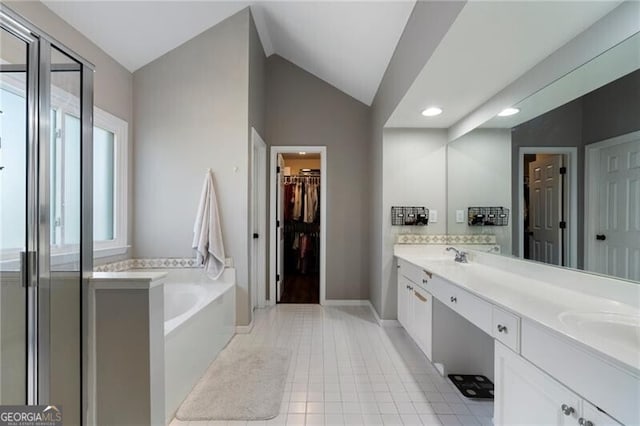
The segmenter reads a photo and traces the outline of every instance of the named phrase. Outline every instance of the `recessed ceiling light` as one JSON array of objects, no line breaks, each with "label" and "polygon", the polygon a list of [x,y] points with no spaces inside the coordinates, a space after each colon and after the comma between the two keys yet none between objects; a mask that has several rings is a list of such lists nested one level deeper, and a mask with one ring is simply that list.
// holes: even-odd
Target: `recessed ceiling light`
[{"label": "recessed ceiling light", "polygon": [[507,108],[506,108],[499,113],[498,112],[498,116],[502,117],[506,117],[514,115],[520,112],[520,109],[511,107]]},{"label": "recessed ceiling light", "polygon": [[422,115],[426,117],[432,117],[440,115],[443,111],[441,108],[437,107],[430,107],[422,111]]},{"label": "recessed ceiling light", "polygon": [[306,155],[306,152],[299,152],[300,155]]}]

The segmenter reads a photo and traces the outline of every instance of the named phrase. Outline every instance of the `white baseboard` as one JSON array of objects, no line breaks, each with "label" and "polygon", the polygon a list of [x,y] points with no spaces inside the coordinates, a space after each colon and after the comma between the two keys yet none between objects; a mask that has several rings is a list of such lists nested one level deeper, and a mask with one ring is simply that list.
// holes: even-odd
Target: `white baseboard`
[{"label": "white baseboard", "polygon": [[361,299],[326,299],[323,306],[369,306],[370,303],[369,300]]},{"label": "white baseboard", "polygon": [[236,333],[239,334],[247,334],[251,332],[253,328],[254,324],[254,320],[252,319],[249,325],[243,326],[236,326]]},{"label": "white baseboard", "polygon": [[382,327],[401,327],[400,323],[396,320],[385,320],[380,318],[376,310],[369,300],[368,305],[370,308],[378,325]]}]

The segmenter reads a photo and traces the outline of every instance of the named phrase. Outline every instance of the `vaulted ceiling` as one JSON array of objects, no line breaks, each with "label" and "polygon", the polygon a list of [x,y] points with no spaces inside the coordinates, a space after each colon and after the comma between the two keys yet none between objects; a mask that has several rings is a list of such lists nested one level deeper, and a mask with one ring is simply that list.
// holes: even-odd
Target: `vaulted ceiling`
[{"label": "vaulted ceiling", "polygon": [[250,5],[266,55],[278,54],[362,102],[370,105],[416,0],[396,0],[367,2],[341,1],[259,1],[255,2],[237,1],[68,1],[44,0],[44,4],[132,72],[152,61],[200,33]]}]

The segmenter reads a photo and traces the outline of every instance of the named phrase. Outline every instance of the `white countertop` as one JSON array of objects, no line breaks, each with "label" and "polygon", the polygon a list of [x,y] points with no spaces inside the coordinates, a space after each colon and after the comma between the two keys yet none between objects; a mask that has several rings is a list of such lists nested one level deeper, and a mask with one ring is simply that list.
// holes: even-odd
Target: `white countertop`
[{"label": "white countertop", "polygon": [[121,272],[94,272],[89,279],[90,283],[94,289],[149,289],[155,287],[164,283],[164,279],[167,277],[167,272],[161,271],[156,272],[144,271],[125,271]]},{"label": "white countertop", "polygon": [[[504,271],[497,267],[471,261],[467,264],[453,262],[453,254],[449,254],[445,257],[409,246],[395,245],[394,255],[447,280],[495,305],[502,307],[522,317],[534,321],[628,366],[640,372],[640,328],[622,326],[623,338],[606,328],[584,328],[578,325],[561,321],[561,314],[567,312],[621,314],[640,318],[640,310],[635,306],[542,281],[530,276]],[[576,272],[576,279],[580,279],[580,272]]]}]

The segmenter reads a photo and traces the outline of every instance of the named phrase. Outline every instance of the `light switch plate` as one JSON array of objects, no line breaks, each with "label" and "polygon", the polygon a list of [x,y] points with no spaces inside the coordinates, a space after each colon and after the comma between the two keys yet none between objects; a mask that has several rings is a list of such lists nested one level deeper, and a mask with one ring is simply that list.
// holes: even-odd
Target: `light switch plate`
[{"label": "light switch plate", "polygon": [[456,223],[463,223],[465,222],[464,217],[464,210],[456,210]]},{"label": "light switch plate", "polygon": [[429,222],[432,223],[437,223],[438,219],[438,214],[437,210],[429,210]]}]

